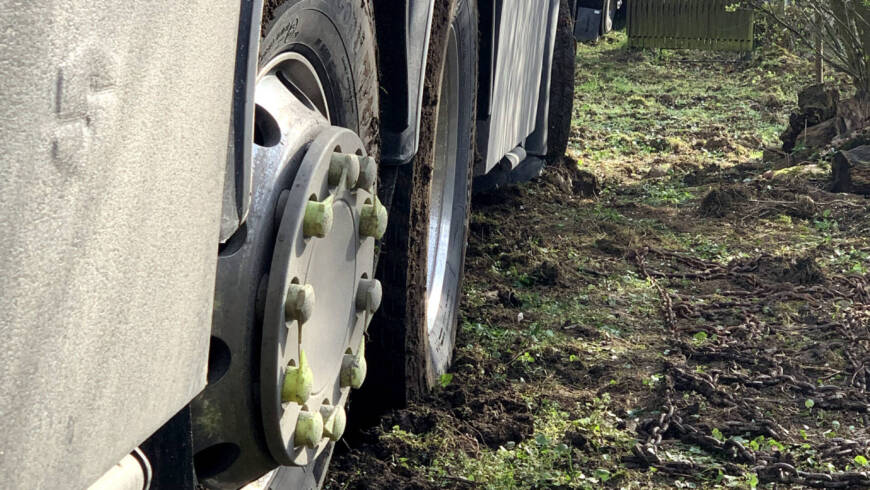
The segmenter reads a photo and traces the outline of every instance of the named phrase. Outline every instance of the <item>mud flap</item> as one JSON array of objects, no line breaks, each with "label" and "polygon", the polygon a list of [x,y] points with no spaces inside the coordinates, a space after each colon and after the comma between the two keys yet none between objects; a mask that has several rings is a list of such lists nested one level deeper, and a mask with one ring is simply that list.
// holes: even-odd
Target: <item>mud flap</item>
[{"label": "mud flap", "polygon": [[580,42],[585,41],[594,41],[598,39],[600,34],[602,18],[602,10],[580,7],[578,7],[575,18],[574,29],[574,34],[575,40]]}]

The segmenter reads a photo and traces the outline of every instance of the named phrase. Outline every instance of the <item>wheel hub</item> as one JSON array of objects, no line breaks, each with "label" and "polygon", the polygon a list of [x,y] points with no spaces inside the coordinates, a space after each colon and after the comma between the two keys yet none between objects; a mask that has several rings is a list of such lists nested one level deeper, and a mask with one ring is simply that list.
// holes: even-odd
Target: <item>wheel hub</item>
[{"label": "wheel hub", "polygon": [[208,386],[193,402],[195,466],[201,482],[212,488],[237,488],[279,465],[307,466],[342,436],[346,422],[345,405],[351,389],[359,387],[365,377],[364,332],[380,302],[380,285],[373,277],[375,242],[386,228],[386,211],[376,197],[377,166],[354,131],[329,125],[329,110],[315,69],[297,53],[284,53],[265,66],[257,79],[253,165],[254,187],[250,214],[244,226],[223,246],[218,261]]},{"label": "wheel hub", "polygon": [[[372,237],[361,224],[367,211],[380,205],[371,182],[360,182],[360,167],[374,166],[373,160],[366,156],[360,139],[350,130],[332,127],[325,130],[314,140],[300,166],[284,205],[270,270],[265,304],[261,353],[261,399],[263,420],[269,451],[282,465],[306,465],[342,434],[330,424],[330,417],[345,404],[352,386],[358,387],[364,376],[363,334],[379,301],[359,307],[358,296],[371,296],[370,288],[380,289],[372,279],[375,239],[379,237],[377,228]],[[299,291],[304,288],[314,292],[314,305],[309,319],[287,313],[287,304],[298,304]],[[324,437],[322,426],[332,437]]]}]

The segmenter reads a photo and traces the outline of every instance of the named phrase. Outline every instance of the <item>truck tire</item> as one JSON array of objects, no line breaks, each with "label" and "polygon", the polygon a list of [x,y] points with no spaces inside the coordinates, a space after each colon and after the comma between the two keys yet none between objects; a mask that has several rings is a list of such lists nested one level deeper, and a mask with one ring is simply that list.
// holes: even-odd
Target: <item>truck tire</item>
[{"label": "truck tire", "polygon": [[569,140],[572,117],[575,85],[574,80],[576,61],[576,42],[573,35],[574,25],[574,20],[568,0],[561,0],[552,63],[548,119],[547,148],[547,162],[553,164],[560,163],[566,152]]},{"label": "truck tire", "polygon": [[370,327],[368,351],[370,376],[374,381],[362,387],[366,400],[378,400],[382,408],[402,406],[426,393],[449,367],[455,338],[468,226],[476,107],[478,56],[477,0],[436,2],[427,63],[419,150],[411,163],[381,170],[382,181],[395,180],[389,222],[378,264],[377,274],[384,286],[384,300]]},{"label": "truck tire", "polygon": [[298,51],[318,61],[314,66],[323,82],[332,124],[353,130],[359,135],[371,156],[379,156],[378,89],[376,51],[371,3],[366,0],[355,2],[310,0],[268,0],[265,4],[263,37],[261,41],[260,58],[261,65],[285,50]]}]

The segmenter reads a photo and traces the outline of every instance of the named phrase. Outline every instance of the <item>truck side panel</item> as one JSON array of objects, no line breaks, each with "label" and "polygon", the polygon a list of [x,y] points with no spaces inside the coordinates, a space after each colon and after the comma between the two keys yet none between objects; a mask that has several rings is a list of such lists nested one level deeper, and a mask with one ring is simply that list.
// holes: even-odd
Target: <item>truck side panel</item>
[{"label": "truck side panel", "polygon": [[226,164],[239,5],[238,0],[154,0],[146,2],[118,2],[114,0],[57,0],[50,2],[0,1],[0,142],[0,226],[5,240],[0,265],[0,488],[83,488],[89,485],[178,411],[204,386],[223,183]]}]

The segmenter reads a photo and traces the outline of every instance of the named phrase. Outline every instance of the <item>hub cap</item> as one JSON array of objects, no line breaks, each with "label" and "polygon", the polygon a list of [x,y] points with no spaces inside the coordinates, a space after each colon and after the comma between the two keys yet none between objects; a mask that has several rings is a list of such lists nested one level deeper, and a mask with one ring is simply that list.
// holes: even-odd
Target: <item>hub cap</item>
[{"label": "hub cap", "polygon": [[[343,407],[352,386],[358,387],[364,377],[363,334],[373,309],[358,307],[357,297],[371,295],[375,239],[361,231],[360,224],[367,207],[380,204],[372,191],[358,187],[359,160],[365,160],[362,143],[354,133],[345,129],[332,127],[323,131],[311,145],[298,170],[284,207],[269,276],[264,315],[261,366],[261,398],[263,419],[269,449],[278,462],[285,465],[306,465],[331,441],[323,433],[324,413],[332,413],[332,407]],[[313,291],[315,300],[309,318],[293,313],[303,290]],[[330,222],[319,235],[306,233],[310,221]],[[320,218],[324,213],[333,216],[329,219]]]},{"label": "hub cap", "polygon": [[277,464],[288,466],[308,465],[341,436],[346,423],[345,404],[351,389],[358,388],[365,378],[364,331],[380,303],[381,286],[373,277],[375,243],[386,227],[386,211],[376,197],[377,162],[367,155],[359,136],[347,129],[330,126],[330,109],[315,68],[299,53],[284,53],[265,65],[257,79],[255,94],[255,135],[252,155],[254,184],[249,216],[243,227],[221,248],[218,262],[214,312],[208,386],[192,403],[195,463],[200,481],[213,488],[236,488],[265,474]]}]

